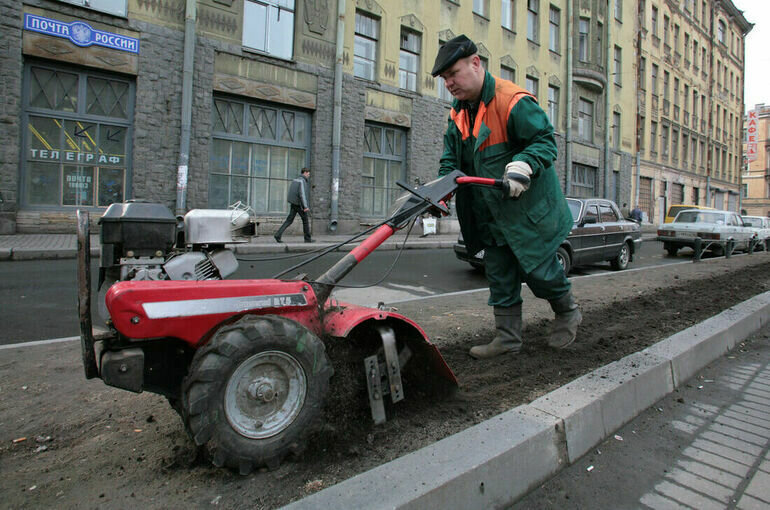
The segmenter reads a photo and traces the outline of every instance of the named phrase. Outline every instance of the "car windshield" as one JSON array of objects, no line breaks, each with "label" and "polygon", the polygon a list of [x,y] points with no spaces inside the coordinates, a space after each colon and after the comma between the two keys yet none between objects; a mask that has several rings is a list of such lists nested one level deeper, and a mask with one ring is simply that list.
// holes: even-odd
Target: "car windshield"
[{"label": "car windshield", "polygon": [[678,223],[725,223],[724,214],[707,212],[695,210],[687,210],[679,213],[673,222]]},{"label": "car windshield", "polygon": [[578,200],[572,199],[567,199],[568,205],[573,218],[573,222],[577,221],[580,215],[580,213],[582,202]]}]

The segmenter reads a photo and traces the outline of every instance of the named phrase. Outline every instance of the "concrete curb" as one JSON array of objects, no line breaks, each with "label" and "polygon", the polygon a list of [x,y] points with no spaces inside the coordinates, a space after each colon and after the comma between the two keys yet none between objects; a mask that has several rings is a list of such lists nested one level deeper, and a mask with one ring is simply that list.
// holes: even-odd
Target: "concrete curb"
[{"label": "concrete curb", "polygon": [[386,509],[494,508],[509,505],[577,459],[644,410],[683,384],[699,370],[727,352],[770,320],[770,290],[674,335],[640,352],[632,354],[583,376],[526,405],[515,408],[454,435],[290,504],[285,509],[327,509],[350,508]]}]

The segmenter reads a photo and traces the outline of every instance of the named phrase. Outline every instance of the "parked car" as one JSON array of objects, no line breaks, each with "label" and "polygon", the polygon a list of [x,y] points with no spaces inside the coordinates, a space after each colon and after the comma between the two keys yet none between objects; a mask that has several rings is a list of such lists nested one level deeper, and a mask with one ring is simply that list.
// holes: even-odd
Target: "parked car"
[{"label": "parked car", "polygon": [[744,225],[742,218],[735,212],[719,210],[701,210],[690,209],[679,212],[672,223],[660,225],[657,234],[657,240],[663,242],[664,249],[670,256],[675,256],[680,248],[687,247],[694,248],[696,238],[700,238],[703,250],[709,251],[718,256],[724,254],[728,240],[734,240],[736,250],[748,251],[751,240],[756,234],[752,229]]},{"label": "parked car", "polygon": [[[574,220],[573,227],[568,236],[557,250],[557,256],[566,274],[577,266],[609,261],[614,270],[621,270],[627,267],[641,243],[641,226],[635,222],[624,219],[615,203],[611,200],[596,198],[568,198],[567,201]],[[470,264],[477,269],[484,268],[483,251],[473,256],[469,256],[461,234],[453,248],[457,258]]]},{"label": "parked car", "polygon": [[742,215],[741,217],[745,225],[753,229],[757,236],[758,249],[770,250],[770,218],[759,216],[752,216]]},{"label": "parked car", "polygon": [[665,217],[664,222],[667,223],[671,223],[679,212],[683,210],[691,209],[710,210],[714,210],[714,208],[704,206],[696,205],[678,204],[670,206]]}]

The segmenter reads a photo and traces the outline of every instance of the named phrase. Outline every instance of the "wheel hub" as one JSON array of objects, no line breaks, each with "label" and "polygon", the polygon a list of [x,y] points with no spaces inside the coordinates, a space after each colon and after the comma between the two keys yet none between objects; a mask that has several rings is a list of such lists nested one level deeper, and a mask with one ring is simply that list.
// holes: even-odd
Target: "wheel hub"
[{"label": "wheel hub", "polygon": [[307,395],[307,380],[303,367],[297,359],[284,351],[264,351],[248,358],[239,365],[229,378],[225,391],[224,400],[225,413],[229,423],[238,433],[248,438],[261,439],[277,435],[293,423],[302,409]]}]

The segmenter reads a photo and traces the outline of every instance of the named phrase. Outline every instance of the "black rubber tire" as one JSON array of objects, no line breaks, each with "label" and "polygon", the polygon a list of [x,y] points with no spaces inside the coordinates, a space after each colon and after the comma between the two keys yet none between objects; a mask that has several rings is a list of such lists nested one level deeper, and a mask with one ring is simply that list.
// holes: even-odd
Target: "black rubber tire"
[{"label": "black rubber tire", "polygon": [[667,252],[668,256],[674,257],[677,255],[679,248],[676,246],[664,245],[665,251]]},{"label": "black rubber tire", "polygon": [[557,258],[562,266],[564,270],[565,275],[568,275],[571,269],[571,260],[569,254],[565,248],[559,247],[556,252]]},{"label": "black rubber tire", "polygon": [[629,243],[624,243],[619,253],[611,262],[611,266],[614,271],[623,270],[627,268],[631,257],[631,248]]},{"label": "black rubber tire", "polygon": [[[297,454],[303,452],[309,434],[318,427],[333,371],[325,352],[325,346],[320,339],[302,325],[286,318],[277,316],[245,316],[234,323],[221,327],[206,345],[195,354],[189,373],[183,382],[182,393],[183,418],[188,432],[198,446],[203,446],[214,465],[235,469],[244,475],[259,467],[277,468],[288,453]],[[275,356],[276,353],[304,372],[304,400],[292,420],[270,437],[254,438],[239,432],[229,419],[225,402],[230,381],[239,368],[262,356]]]}]

